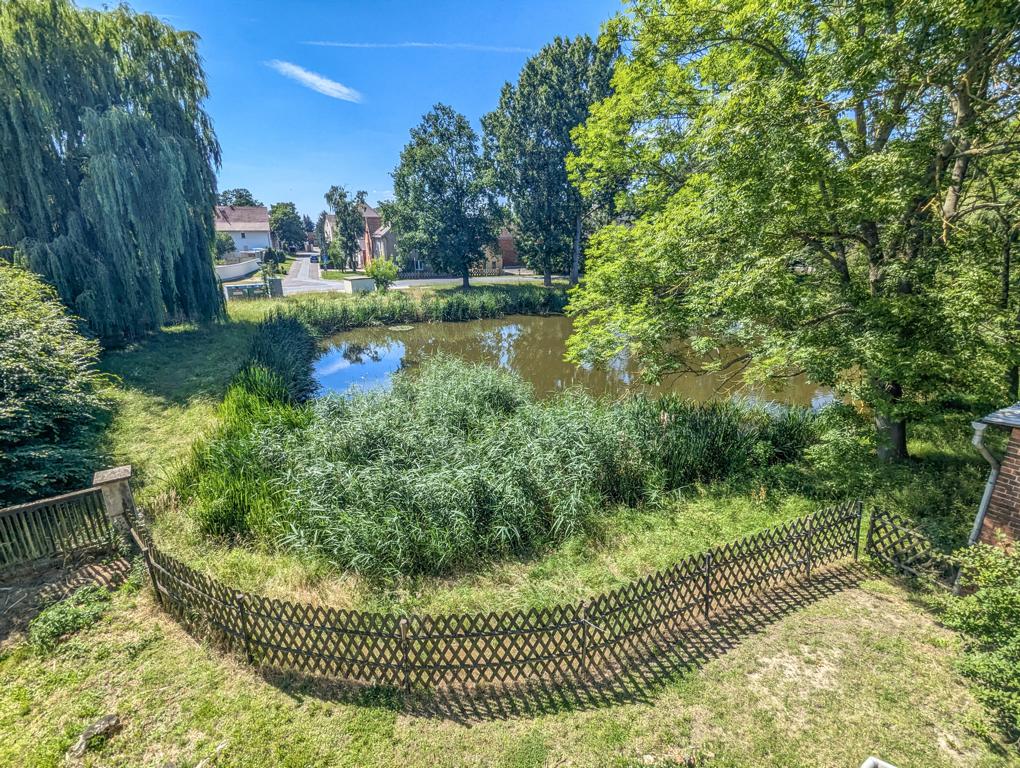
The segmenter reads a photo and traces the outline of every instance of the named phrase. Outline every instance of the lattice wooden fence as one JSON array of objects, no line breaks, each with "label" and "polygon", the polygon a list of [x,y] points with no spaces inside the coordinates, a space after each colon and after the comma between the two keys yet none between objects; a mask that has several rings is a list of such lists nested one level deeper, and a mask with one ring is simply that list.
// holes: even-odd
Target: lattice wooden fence
[{"label": "lattice wooden fence", "polygon": [[159,603],[192,630],[215,637],[256,665],[351,682],[418,688],[608,676],[675,643],[686,630],[710,621],[717,612],[738,608],[744,600],[779,582],[810,577],[814,569],[837,560],[857,556],[862,504],[851,501],[712,550],[589,601],[546,609],[503,613],[397,616],[325,608],[256,596],[231,590],[160,551],[144,534],[137,535]]},{"label": "lattice wooden fence", "polygon": [[958,567],[950,556],[936,549],[928,539],[902,518],[892,513],[881,510],[874,510],[871,515],[865,548],[869,555],[901,572],[946,586],[953,586],[958,574]]},{"label": "lattice wooden fence", "polygon": [[109,545],[114,535],[105,510],[102,492],[98,487],[70,493],[0,510],[0,572],[39,561],[63,557],[90,547]]}]

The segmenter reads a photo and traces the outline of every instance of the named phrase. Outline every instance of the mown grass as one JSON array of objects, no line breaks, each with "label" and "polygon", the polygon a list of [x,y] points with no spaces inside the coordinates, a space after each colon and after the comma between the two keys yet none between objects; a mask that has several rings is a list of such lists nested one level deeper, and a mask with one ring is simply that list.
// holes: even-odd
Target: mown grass
[{"label": "mown grass", "polygon": [[696,764],[708,768],[845,768],[874,755],[900,766],[995,768],[1016,763],[1000,742],[974,735],[988,720],[955,669],[959,641],[893,583],[871,581],[805,606],[736,643],[732,649],[698,669],[646,689],[643,700],[589,709],[564,707],[540,714],[462,724],[450,719],[417,717],[401,711],[399,696],[371,690],[353,703],[325,699],[284,681],[275,686],[230,657],[196,643],[154,606],[148,593],[115,593],[111,607],[99,621],[44,655],[21,645],[0,658],[0,764],[25,768],[66,766],[64,753],[85,726],[108,713],[120,714],[124,729],[87,753],[77,766],[119,768],[173,764],[190,768],[207,759],[218,768],[445,766],[511,766],[515,768],[561,765],[626,768]]}]

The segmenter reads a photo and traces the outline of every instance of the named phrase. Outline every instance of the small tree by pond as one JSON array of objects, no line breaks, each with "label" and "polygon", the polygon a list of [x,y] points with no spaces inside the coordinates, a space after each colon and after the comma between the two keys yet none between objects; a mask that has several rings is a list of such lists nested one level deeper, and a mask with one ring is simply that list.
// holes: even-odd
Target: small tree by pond
[{"label": "small tree by pond", "polygon": [[379,258],[373,260],[366,269],[366,274],[374,280],[376,288],[385,293],[396,279],[398,272],[396,264],[390,260]]}]

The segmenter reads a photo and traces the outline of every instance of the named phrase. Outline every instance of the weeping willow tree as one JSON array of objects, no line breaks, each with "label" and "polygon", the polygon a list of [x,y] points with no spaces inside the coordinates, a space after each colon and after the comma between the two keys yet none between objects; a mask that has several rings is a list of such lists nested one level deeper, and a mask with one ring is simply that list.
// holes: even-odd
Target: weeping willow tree
[{"label": "weeping willow tree", "polygon": [[218,144],[202,102],[208,93],[193,33],[175,30],[151,16],[120,7],[109,11],[82,10],[67,0],[4,0],[0,5],[0,254],[9,254],[50,282],[66,305],[106,344],[123,343],[170,321],[210,319],[222,313],[222,301],[212,268],[214,170],[220,159]]}]

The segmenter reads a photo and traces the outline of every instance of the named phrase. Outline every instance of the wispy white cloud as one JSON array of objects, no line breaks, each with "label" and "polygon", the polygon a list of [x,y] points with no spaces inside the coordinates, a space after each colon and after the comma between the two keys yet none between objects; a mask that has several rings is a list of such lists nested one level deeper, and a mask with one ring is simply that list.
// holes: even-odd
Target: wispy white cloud
[{"label": "wispy white cloud", "polygon": [[404,48],[462,50],[467,51],[497,53],[535,53],[535,49],[513,46],[498,46],[472,43],[416,42],[395,42],[391,43],[373,42],[304,41],[305,45],[342,48],[367,49],[399,49]]},{"label": "wispy white cloud", "polygon": [[314,91],[333,98],[356,103],[361,103],[362,95],[356,90],[290,62],[275,60],[270,60],[266,65],[283,75]]}]

